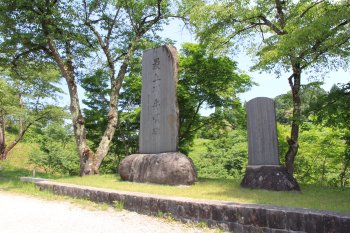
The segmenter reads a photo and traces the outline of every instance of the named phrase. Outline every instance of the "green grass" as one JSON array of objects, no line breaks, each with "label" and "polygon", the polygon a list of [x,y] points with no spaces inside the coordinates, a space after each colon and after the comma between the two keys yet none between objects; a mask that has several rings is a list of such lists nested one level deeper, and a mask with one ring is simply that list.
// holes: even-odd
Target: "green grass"
[{"label": "green grass", "polygon": [[302,193],[294,192],[279,192],[260,190],[254,190],[241,188],[238,181],[233,180],[213,179],[200,179],[194,186],[169,186],[150,184],[126,182],[120,180],[120,178],[114,175],[102,175],[98,176],[75,177],[55,179],[60,182],[119,190],[148,193],[169,196],[173,196],[186,197],[200,199],[219,200],[243,203],[270,204],[272,205],[294,207],[327,210],[350,213],[350,188],[343,190],[334,188],[311,185],[301,185]]},{"label": "green grass", "polygon": [[[30,176],[32,171],[28,170],[14,167],[8,164],[8,162],[0,162],[0,167],[2,168],[0,172],[0,191],[4,191],[12,193],[27,195],[34,197],[43,199],[51,201],[66,201],[84,208],[91,210],[105,210],[111,208],[107,204],[99,203],[95,203],[91,201],[82,199],[78,199],[65,196],[59,196],[54,194],[50,191],[45,190],[41,192],[38,187],[31,183],[25,182],[20,182],[20,177],[25,176]],[[49,178],[45,173],[39,173],[40,177]]]},{"label": "green grass", "polygon": [[[218,179],[201,179],[194,185],[189,187],[183,186],[169,186],[124,182],[120,180],[119,176],[113,175],[107,175],[80,177],[72,177],[62,178],[41,173],[37,173],[37,176],[54,179],[59,182],[64,182],[82,185],[120,190],[136,192],[141,192],[160,195],[185,197],[201,199],[218,200],[246,203],[268,204],[282,206],[327,210],[350,213],[350,188],[342,190],[337,188],[324,187],[313,185],[301,185],[302,192],[277,192],[261,190],[253,190],[241,188],[238,183],[241,181]],[[0,161],[0,167],[4,167],[0,172],[0,190],[26,194],[49,199],[66,198],[56,196],[49,192],[41,192],[32,184],[20,182],[19,177],[32,175],[31,167],[27,164],[28,152],[33,145],[23,143],[18,145],[17,149],[10,154],[7,161],[3,162]],[[196,140],[196,149],[191,152],[193,156],[200,153],[205,147],[203,146],[206,140]],[[75,201],[68,198],[71,201]]]},{"label": "green grass", "polygon": [[[195,185],[189,186],[168,186],[152,184],[125,182],[115,175],[100,175],[98,176],[74,177],[69,177],[63,178],[51,176],[51,178],[58,182],[69,183],[88,186],[127,191],[148,193],[169,196],[174,196],[213,200],[219,200],[243,203],[270,204],[272,205],[283,206],[327,210],[350,213],[350,188],[342,190],[337,188],[324,187],[312,185],[301,185],[302,193],[294,192],[275,192],[271,191],[246,189],[239,186],[239,181],[218,179],[200,179]],[[41,192],[33,184],[20,182],[19,177],[32,175],[30,170],[13,167],[4,163],[0,163],[3,169],[0,173],[0,190],[26,194],[43,198],[57,200],[58,197],[49,192]],[[47,178],[49,176],[40,172],[38,176]]]}]

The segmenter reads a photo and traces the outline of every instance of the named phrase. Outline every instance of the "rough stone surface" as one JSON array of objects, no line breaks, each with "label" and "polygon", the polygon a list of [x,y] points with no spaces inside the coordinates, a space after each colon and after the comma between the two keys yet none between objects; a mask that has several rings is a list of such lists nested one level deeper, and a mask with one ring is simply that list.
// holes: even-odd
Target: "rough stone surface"
[{"label": "rough stone surface", "polygon": [[350,214],[343,214],[326,211],[321,211],[306,209],[280,207],[267,205],[241,204],[229,202],[204,200],[176,197],[168,197],[156,195],[103,189],[67,184],[45,181],[35,183],[42,190],[52,190],[55,194],[66,195],[77,198],[89,199],[93,201],[103,202],[111,204],[115,201],[124,202],[124,208],[133,211],[144,214],[155,215],[161,213],[172,216],[176,219],[185,222],[206,222],[209,226],[214,227],[219,226],[225,230],[237,233],[248,232],[261,232],[278,233],[297,232],[320,233],[332,232],[343,233],[348,233],[350,228]]},{"label": "rough stone surface", "polygon": [[188,157],[178,152],[168,152],[170,153],[150,154],[135,154],[127,156],[119,165],[119,174],[123,180],[138,182],[146,182],[162,184],[175,185],[189,185],[194,183],[197,179],[197,177],[192,160]]},{"label": "rough stone surface", "polygon": [[246,170],[245,175],[241,183],[241,187],[263,189],[279,191],[300,191],[300,188],[296,180],[288,173],[284,167],[280,166],[247,166]]},{"label": "rough stone surface", "polygon": [[279,165],[278,146],[275,111],[274,100],[272,99],[264,97],[259,97],[248,101],[246,106],[247,112],[248,145],[248,164],[245,175],[241,183],[242,187],[263,189],[279,191],[301,190],[297,182],[292,176],[287,173],[286,169]]},{"label": "rough stone surface", "polygon": [[276,125],[276,121],[274,103],[272,99],[264,97],[259,97],[248,101],[246,105],[247,115],[248,141],[248,165],[279,165],[278,154],[278,145]]},{"label": "rough stone surface", "polygon": [[179,113],[177,101],[176,90],[178,64],[176,50],[173,46],[164,45],[160,47],[144,51],[142,62],[142,81],[141,110],[141,117],[140,136],[139,147],[140,153],[150,154],[168,152],[174,152],[178,150]]}]

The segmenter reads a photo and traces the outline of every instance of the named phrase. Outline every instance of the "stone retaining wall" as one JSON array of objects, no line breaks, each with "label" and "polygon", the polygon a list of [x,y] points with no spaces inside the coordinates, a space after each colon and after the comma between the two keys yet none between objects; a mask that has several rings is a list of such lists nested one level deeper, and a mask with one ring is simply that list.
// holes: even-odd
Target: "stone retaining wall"
[{"label": "stone retaining wall", "polygon": [[101,202],[111,204],[115,201],[123,202],[125,209],[148,215],[156,215],[160,213],[172,215],[176,219],[186,222],[206,222],[210,227],[219,226],[227,231],[242,232],[265,232],[272,233],[295,232],[308,232],[321,233],[325,232],[344,233],[350,232],[350,214],[340,214],[332,212],[271,206],[267,205],[242,204],[220,201],[199,200],[195,199],[175,197],[168,197],[141,193],[120,191],[96,188],[45,181],[40,181],[35,184],[42,190],[52,190],[55,194],[71,196],[72,197],[88,199],[95,202]]}]

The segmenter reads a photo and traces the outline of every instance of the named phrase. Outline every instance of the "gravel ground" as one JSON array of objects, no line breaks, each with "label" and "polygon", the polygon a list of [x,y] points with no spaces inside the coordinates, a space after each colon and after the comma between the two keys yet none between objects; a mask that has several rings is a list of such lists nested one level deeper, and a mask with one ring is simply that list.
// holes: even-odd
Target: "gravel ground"
[{"label": "gravel ground", "polygon": [[138,214],[134,212],[124,211],[117,211],[109,210],[103,211],[86,209],[67,202],[57,201],[49,201],[0,191],[0,233],[74,233],[78,232],[89,233],[110,233],[114,232],[123,233],[131,233],[135,232],[150,233],[173,233],[186,232],[190,233],[195,232],[215,232],[212,230],[192,227],[179,223],[166,221],[162,219]]}]

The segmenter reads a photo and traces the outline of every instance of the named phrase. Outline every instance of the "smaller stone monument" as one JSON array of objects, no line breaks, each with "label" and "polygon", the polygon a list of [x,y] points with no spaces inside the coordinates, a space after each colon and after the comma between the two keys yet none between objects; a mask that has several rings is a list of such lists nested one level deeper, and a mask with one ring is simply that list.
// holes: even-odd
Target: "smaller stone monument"
[{"label": "smaller stone monument", "polygon": [[166,45],[154,49],[146,50],[143,55],[142,64],[142,82],[141,105],[141,121],[139,147],[140,154],[134,154],[126,157],[120,164],[118,171],[123,180],[173,185],[186,185],[193,184],[197,179],[197,177],[192,160],[185,155],[178,152],[179,113],[178,109],[176,91],[178,64],[177,56],[175,47]]},{"label": "smaller stone monument", "polygon": [[297,182],[287,171],[284,167],[279,164],[278,147],[278,142],[276,126],[276,122],[274,102],[271,98],[259,97],[248,101],[246,105],[247,115],[248,143],[248,164],[245,175],[241,183],[242,187],[263,189],[279,191],[290,191],[294,190],[299,191],[300,189]]}]

